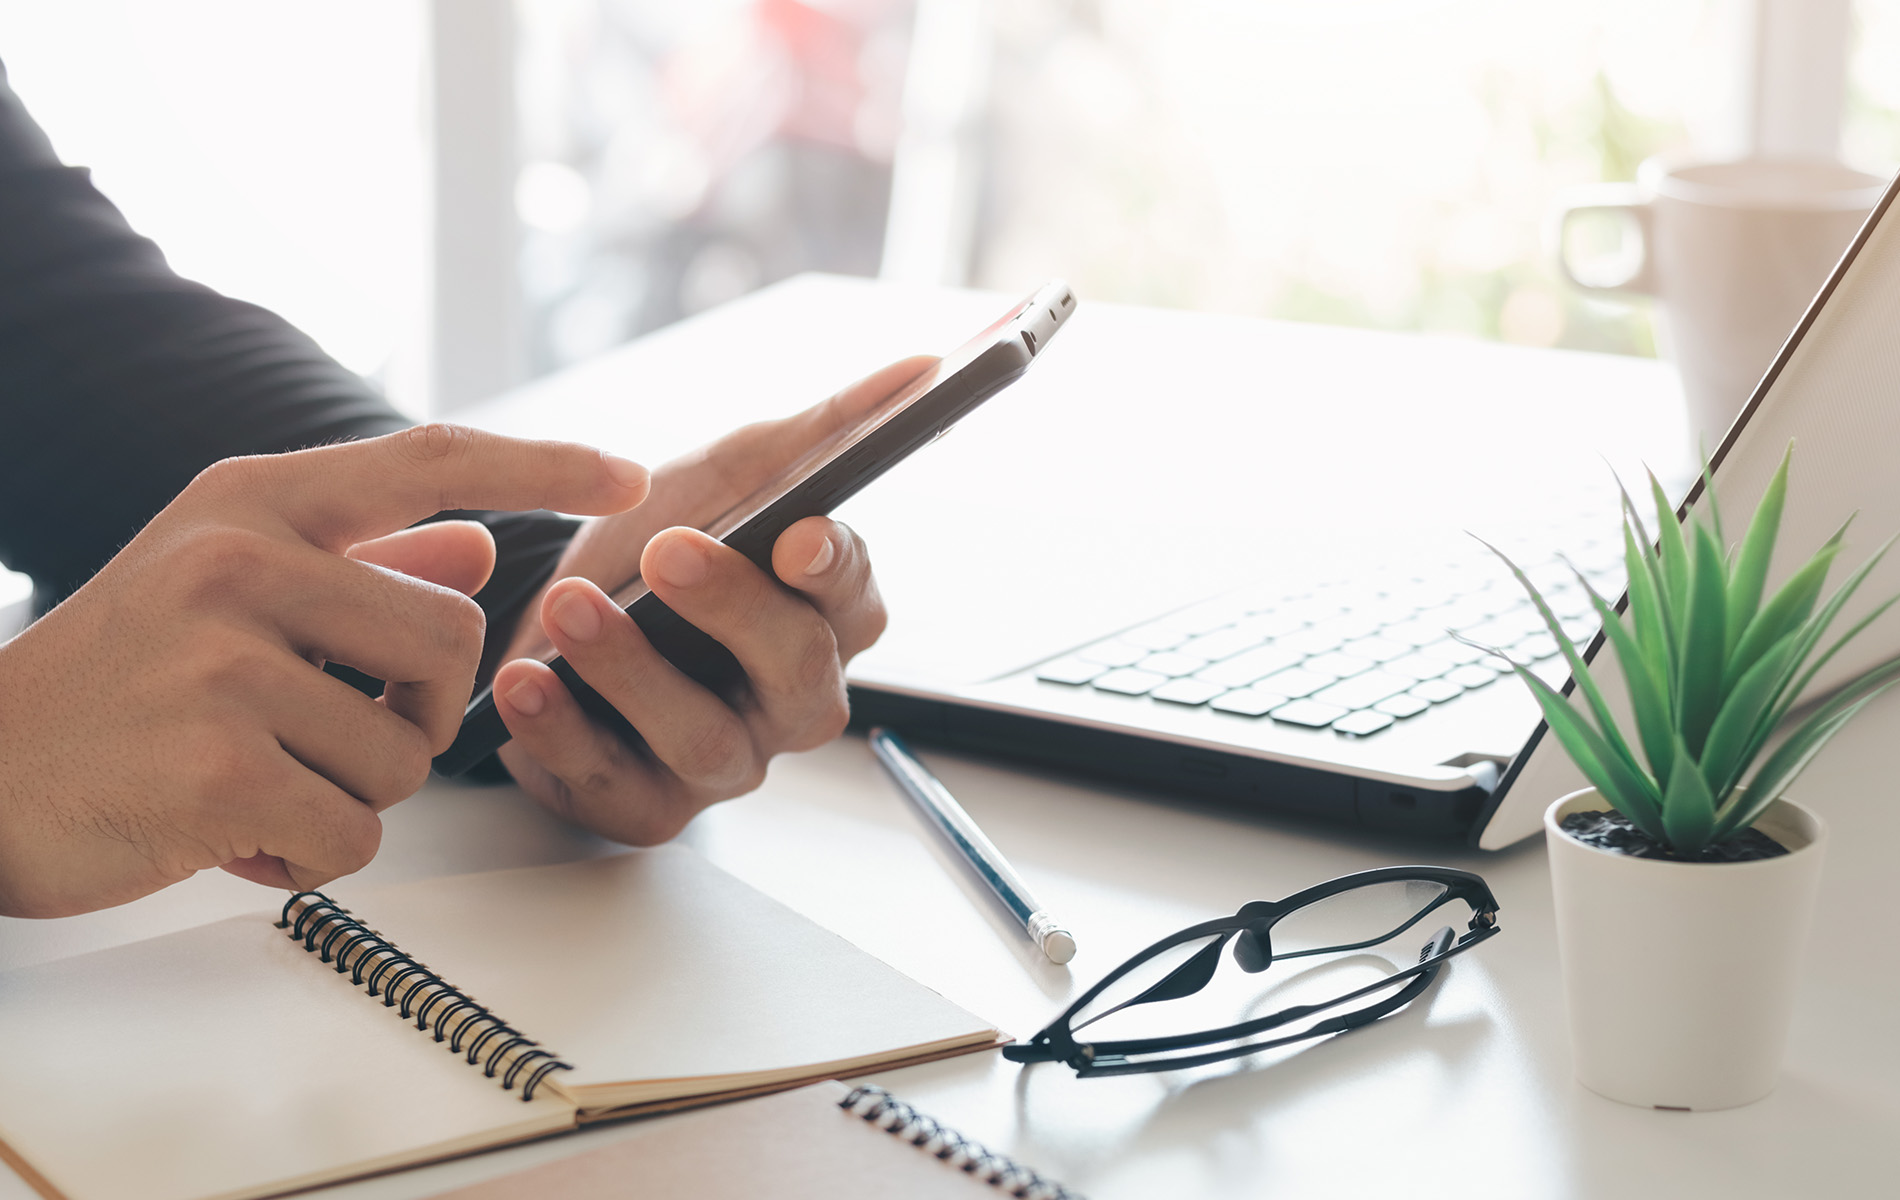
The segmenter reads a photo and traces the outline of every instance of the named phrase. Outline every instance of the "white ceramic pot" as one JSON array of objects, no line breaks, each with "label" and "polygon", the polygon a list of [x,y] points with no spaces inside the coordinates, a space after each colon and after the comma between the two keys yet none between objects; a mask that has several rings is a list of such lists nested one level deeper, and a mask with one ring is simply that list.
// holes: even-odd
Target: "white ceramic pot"
[{"label": "white ceramic pot", "polygon": [[1783,1055],[1799,969],[1818,886],[1826,834],[1819,818],[1784,799],[1769,806],[1755,826],[1790,849],[1784,856],[1742,863],[1688,863],[1630,857],[1585,846],[1560,830],[1567,814],[1610,809],[1593,788],[1560,798],[1544,815],[1576,1078],[1588,1088],[1612,1099],[1649,1108],[1702,1110],[1738,1107],[1772,1091]]}]

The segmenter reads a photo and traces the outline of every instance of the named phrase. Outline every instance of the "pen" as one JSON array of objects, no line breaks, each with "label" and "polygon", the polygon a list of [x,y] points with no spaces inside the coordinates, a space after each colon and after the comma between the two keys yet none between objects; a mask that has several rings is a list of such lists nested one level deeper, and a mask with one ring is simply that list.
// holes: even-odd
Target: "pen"
[{"label": "pen", "polygon": [[1049,960],[1060,965],[1069,962],[1077,951],[1074,937],[1034,900],[1023,881],[945,787],[908,749],[890,729],[874,726],[867,736],[875,756],[910,799],[932,820],[1017,919]]}]

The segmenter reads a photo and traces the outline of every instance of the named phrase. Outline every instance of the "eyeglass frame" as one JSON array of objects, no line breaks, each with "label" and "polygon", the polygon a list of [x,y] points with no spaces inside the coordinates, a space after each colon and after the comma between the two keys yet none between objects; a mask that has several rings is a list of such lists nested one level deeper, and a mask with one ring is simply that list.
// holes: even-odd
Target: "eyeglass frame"
[{"label": "eyeglass frame", "polygon": [[[1447,960],[1498,933],[1497,902],[1482,878],[1474,873],[1448,867],[1402,866],[1352,873],[1305,889],[1279,901],[1250,901],[1232,916],[1202,922],[1158,941],[1121,963],[1030,1039],[1001,1048],[1004,1058],[1018,1063],[1065,1062],[1081,1077],[1123,1075],[1200,1066],[1361,1027],[1405,1006],[1429,987]],[[1247,965],[1237,944],[1235,956],[1244,971],[1260,973],[1282,960],[1365,948],[1390,942],[1454,899],[1465,901],[1474,911],[1466,932],[1455,937],[1449,926],[1439,929],[1412,966],[1323,1003],[1294,1006],[1266,1016],[1217,1029],[1166,1037],[1127,1039],[1098,1042],[1077,1041],[1068,1027],[1073,1017],[1116,982],[1158,955],[1183,944],[1212,936],[1218,939],[1136,997],[1095,1018],[1142,1002],[1208,955],[1216,967],[1229,941],[1244,933],[1255,935],[1251,955],[1257,959],[1262,938],[1269,951],[1259,966]],[[1380,937],[1354,944],[1275,954],[1271,953],[1272,926],[1300,909],[1359,888],[1387,882],[1426,882],[1444,884],[1446,891],[1403,924]],[[1374,1004],[1325,1019],[1298,1034],[1194,1055],[1130,1063],[1127,1055],[1182,1049],[1248,1038],[1386,989],[1410,978],[1396,993]],[[1212,968],[1199,984],[1166,1000],[1195,993],[1213,978]]]}]

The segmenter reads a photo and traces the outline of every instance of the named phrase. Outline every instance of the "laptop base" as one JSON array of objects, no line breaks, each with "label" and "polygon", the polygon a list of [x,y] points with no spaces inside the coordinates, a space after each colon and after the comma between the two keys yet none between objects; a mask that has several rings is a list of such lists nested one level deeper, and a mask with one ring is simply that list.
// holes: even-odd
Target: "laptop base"
[{"label": "laptop base", "polygon": [[1477,819],[1490,796],[1480,786],[1451,791],[1425,790],[1144,737],[1138,731],[1097,729],[1008,712],[956,704],[854,685],[850,688],[851,728],[860,731],[874,725],[888,725],[913,741],[1057,770],[1120,785],[1220,802],[1241,808],[1348,825],[1422,839],[1475,844]]}]

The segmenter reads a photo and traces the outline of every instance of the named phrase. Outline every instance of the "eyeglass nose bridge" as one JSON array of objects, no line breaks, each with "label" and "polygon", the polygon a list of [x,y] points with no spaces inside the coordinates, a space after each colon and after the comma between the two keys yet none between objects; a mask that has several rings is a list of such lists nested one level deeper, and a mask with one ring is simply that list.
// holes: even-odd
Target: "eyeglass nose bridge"
[{"label": "eyeglass nose bridge", "polygon": [[1064,1062],[1074,1065],[1093,1056],[1092,1049],[1076,1042],[1068,1027],[1069,1016],[1062,1019],[1023,1042],[1002,1046],[1002,1055],[1006,1060],[1019,1063]]},{"label": "eyeglass nose bridge", "polygon": [[1236,935],[1233,950],[1234,959],[1244,972],[1257,973],[1266,969],[1273,961],[1271,927],[1274,918],[1272,906],[1260,901],[1245,904],[1236,915],[1246,922]]}]

